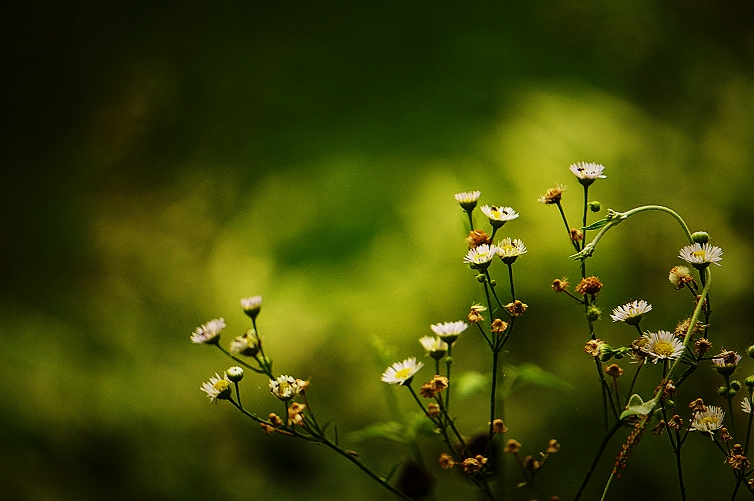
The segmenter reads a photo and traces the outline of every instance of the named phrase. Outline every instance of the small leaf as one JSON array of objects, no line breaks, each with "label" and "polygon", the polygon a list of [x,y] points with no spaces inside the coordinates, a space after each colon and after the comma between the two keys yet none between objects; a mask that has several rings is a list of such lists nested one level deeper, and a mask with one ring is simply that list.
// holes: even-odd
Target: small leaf
[{"label": "small leaf", "polygon": [[359,442],[373,438],[385,438],[385,439],[400,443],[406,443],[408,440],[401,424],[394,422],[386,422],[372,425],[362,429],[349,433],[349,439],[354,442]]},{"label": "small leaf", "polygon": [[632,415],[649,415],[652,411],[655,405],[654,399],[644,402],[638,394],[633,394],[630,399],[627,408],[621,413],[620,418],[621,420]]},{"label": "small leaf", "polygon": [[604,218],[589,225],[585,227],[582,227],[582,230],[586,231],[599,229],[612,222],[609,218]]},{"label": "small leaf", "polygon": [[465,398],[477,393],[488,391],[491,383],[491,377],[489,374],[485,375],[478,372],[471,371],[460,374],[453,382],[453,387],[454,395],[456,395],[460,398]]}]

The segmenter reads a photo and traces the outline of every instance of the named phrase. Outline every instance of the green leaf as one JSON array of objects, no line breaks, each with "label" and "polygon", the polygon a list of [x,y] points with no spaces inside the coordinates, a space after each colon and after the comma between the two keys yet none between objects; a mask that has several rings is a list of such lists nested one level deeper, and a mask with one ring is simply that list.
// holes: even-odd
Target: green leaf
[{"label": "green leaf", "polygon": [[620,418],[621,420],[632,415],[649,415],[652,411],[655,405],[654,399],[644,402],[638,394],[633,394],[630,399],[627,408],[621,413]]},{"label": "green leaf", "polygon": [[487,374],[483,374],[478,372],[470,371],[471,372],[466,372],[454,377],[453,384],[453,388],[454,396],[458,396],[460,398],[465,398],[475,394],[489,391],[491,380],[491,375]]},{"label": "green leaf", "polygon": [[349,433],[349,440],[356,442],[360,442],[368,439],[377,438],[381,438],[400,443],[406,443],[408,439],[402,425],[396,422],[385,422],[383,423],[378,423],[356,431]]},{"label": "green leaf", "polygon": [[544,370],[535,364],[531,363],[524,363],[518,366],[509,365],[505,367],[505,372],[506,376],[503,384],[502,393],[505,399],[517,391],[524,388],[529,385],[562,390],[569,390],[573,389],[573,385],[561,378],[551,373]]},{"label": "green leaf", "polygon": [[611,222],[612,220],[608,218],[604,218],[589,225],[585,227],[582,227],[582,230],[586,231],[599,229],[605,226]]}]

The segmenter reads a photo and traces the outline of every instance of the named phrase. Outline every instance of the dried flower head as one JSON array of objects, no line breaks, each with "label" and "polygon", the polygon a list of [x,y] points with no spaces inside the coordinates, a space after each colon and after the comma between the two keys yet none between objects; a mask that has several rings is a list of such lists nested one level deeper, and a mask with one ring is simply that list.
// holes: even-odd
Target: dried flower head
[{"label": "dried flower head", "polygon": [[197,328],[190,336],[191,341],[198,344],[218,344],[220,333],[226,325],[223,318],[220,318],[211,320]]},{"label": "dried flower head", "polygon": [[497,243],[497,254],[505,264],[512,264],[521,255],[527,252],[526,245],[519,239],[504,238],[504,239]]},{"label": "dried flower head", "polygon": [[488,459],[478,454],[475,458],[467,458],[462,462],[463,468],[465,473],[469,474],[473,474],[479,472]]},{"label": "dried flower head", "polygon": [[575,289],[578,294],[585,295],[589,294],[594,295],[599,293],[602,287],[602,284],[598,277],[591,276],[582,279]]},{"label": "dried flower head", "polygon": [[440,393],[448,387],[448,379],[443,376],[435,375],[431,381],[424,383],[420,389],[420,394],[425,398],[433,398],[439,393]]},{"label": "dried flower head", "polygon": [[525,469],[530,471],[534,471],[539,469],[541,465],[542,464],[533,457],[534,456],[529,455],[524,458],[523,464]]},{"label": "dried flower head", "polygon": [[448,469],[452,468],[455,464],[453,457],[446,453],[442,453],[439,459],[439,462],[442,469]]},{"label": "dried flower head", "polygon": [[688,268],[684,266],[675,266],[670,270],[668,278],[670,282],[674,285],[676,289],[682,289],[686,283],[694,282],[692,277]]},{"label": "dried flower head", "polygon": [[552,290],[557,293],[566,292],[570,284],[564,276],[562,279],[554,279],[552,283]]},{"label": "dried flower head", "polygon": [[258,354],[260,350],[260,344],[253,328],[251,329],[242,336],[238,336],[230,343],[230,352],[234,354],[241,354],[247,356],[254,356]]},{"label": "dried flower head", "polygon": [[709,243],[700,244],[695,242],[694,244],[683,247],[680,251],[678,257],[679,257],[698,269],[706,268],[711,263],[721,266],[720,265],[719,261],[721,261],[723,252],[720,247],[710,245]]},{"label": "dried flower head", "polygon": [[480,191],[473,191],[469,192],[464,192],[458,193],[454,195],[455,199],[459,204],[465,211],[469,212],[473,211],[476,206],[481,193]]},{"label": "dried flower head", "polygon": [[546,450],[546,454],[554,454],[560,451],[561,447],[559,443],[554,439],[550,439],[548,443],[548,446]]},{"label": "dried flower head", "polygon": [[678,430],[683,426],[683,420],[677,414],[672,417],[668,423],[668,427],[673,429]]},{"label": "dried flower head", "polygon": [[301,387],[298,380],[290,376],[282,375],[275,380],[271,379],[269,381],[269,386],[271,393],[279,399],[285,401],[289,400],[297,395],[301,392]]},{"label": "dried flower head", "polygon": [[747,457],[744,454],[744,449],[740,444],[736,444],[731,451],[731,454],[727,457],[726,462],[734,469],[742,472],[748,470],[751,466],[751,464]]},{"label": "dried flower head", "polygon": [[467,318],[470,323],[476,323],[481,322],[485,320],[484,316],[480,313],[488,309],[486,307],[479,304],[474,303],[471,307]]},{"label": "dried flower head", "polygon": [[599,339],[589,340],[584,347],[584,351],[592,356],[598,357],[601,355],[602,347],[606,346],[606,342]]},{"label": "dried flower head", "polygon": [[652,363],[656,363],[660,360],[675,360],[680,356],[684,349],[683,344],[670,332],[660,330],[656,333],[648,333],[643,335],[647,340],[646,345],[642,348],[648,355]]},{"label": "dried flower head", "polygon": [[435,403],[429,403],[427,407],[427,413],[430,418],[434,418],[440,415],[441,411],[439,405]]},{"label": "dried flower head", "polygon": [[572,242],[579,242],[583,240],[584,236],[583,232],[579,229],[575,228],[571,228],[569,231],[569,237]]},{"label": "dried flower head", "polygon": [[706,411],[696,412],[690,425],[690,431],[698,431],[702,433],[708,433],[714,441],[714,433],[722,427],[722,424],[725,413],[720,407],[709,405]]},{"label": "dried flower head", "polygon": [[652,310],[652,306],[644,300],[638,300],[625,304],[612,310],[611,319],[615,322],[621,321],[631,325],[638,325],[642,318],[643,314]]},{"label": "dried flower head", "polygon": [[506,310],[513,316],[521,316],[525,312],[528,307],[526,304],[518,300],[516,300],[511,303],[505,305]]},{"label": "dried flower head", "polygon": [[275,428],[266,423],[262,422],[260,424],[261,429],[268,435],[272,435],[275,431]]},{"label": "dried flower head", "polygon": [[283,421],[282,420],[278,415],[274,413],[270,413],[268,417],[271,424],[275,427],[279,427],[283,425]]},{"label": "dried flower head", "polygon": [[508,429],[504,424],[503,420],[498,418],[499,419],[496,419],[487,425],[491,424],[493,433],[498,434],[502,434],[507,433]]},{"label": "dried flower head", "polygon": [[722,427],[720,430],[720,441],[725,442],[725,443],[730,442],[733,438],[730,434],[726,427]]},{"label": "dried flower head", "polygon": [[694,353],[697,353],[703,356],[705,354],[712,348],[712,344],[707,338],[702,338],[695,342],[695,346]]},{"label": "dried flower head", "polygon": [[593,183],[595,179],[602,178],[606,178],[606,176],[602,174],[604,170],[604,165],[594,163],[578,162],[570,166],[571,172],[578,178],[580,183],[585,186],[588,186]]},{"label": "dried flower head", "polygon": [[519,214],[510,207],[503,207],[485,205],[480,208],[488,219],[493,228],[498,228],[503,226],[508,221],[518,218]]},{"label": "dried flower head", "polygon": [[491,327],[491,332],[498,333],[504,332],[508,327],[508,323],[500,319],[496,319],[492,322]]},{"label": "dried flower head", "polygon": [[210,377],[209,381],[203,383],[200,389],[205,392],[210,401],[216,403],[217,400],[224,399],[226,400],[231,398],[231,383],[226,373],[221,377],[217,373],[212,377]]},{"label": "dried flower head", "polygon": [[306,404],[301,404],[297,402],[293,402],[288,409],[288,418],[287,422],[288,426],[297,425],[303,426],[305,423],[303,412],[306,408]]},{"label": "dried flower head", "polygon": [[509,440],[508,440],[504,449],[504,452],[507,453],[511,454],[515,454],[519,452],[521,447],[521,444],[515,440],[511,439]]},{"label": "dried flower head", "polygon": [[653,434],[660,435],[663,433],[666,426],[666,422],[664,420],[660,420],[658,424],[652,429]]},{"label": "dried flower head", "polygon": [[559,204],[561,200],[563,192],[565,191],[566,187],[565,185],[557,184],[556,186],[547,190],[544,195],[541,195],[538,199],[539,203],[550,204]]},{"label": "dried flower head", "polygon": [[[686,318],[686,319],[678,323],[674,331],[675,335],[682,338],[685,337],[691,325],[691,318]],[[691,330],[691,336],[704,332],[704,329],[709,326],[701,322],[697,321],[695,326]]]},{"label": "dried flower head", "polygon": [[620,377],[624,372],[625,371],[616,364],[611,364],[611,365],[605,368],[605,372],[609,375],[614,378]]},{"label": "dried flower head", "polygon": [[689,404],[689,408],[691,409],[692,414],[700,413],[702,412],[706,412],[709,408],[706,406],[701,398],[697,398],[697,399],[693,401]]},{"label": "dried flower head", "polygon": [[417,362],[415,358],[412,357],[407,359],[402,362],[396,362],[383,373],[381,380],[386,383],[404,385],[410,383],[416,373],[423,367],[423,363]]},{"label": "dried flower head", "polygon": [[466,238],[468,244],[468,248],[472,249],[484,244],[491,245],[491,239],[488,234],[481,230],[471,230],[469,234]]}]

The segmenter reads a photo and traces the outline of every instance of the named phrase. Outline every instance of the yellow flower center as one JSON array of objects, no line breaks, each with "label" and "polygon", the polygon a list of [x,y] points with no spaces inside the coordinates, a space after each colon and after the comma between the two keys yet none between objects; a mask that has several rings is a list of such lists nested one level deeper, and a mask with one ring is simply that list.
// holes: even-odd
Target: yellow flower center
[{"label": "yellow flower center", "polygon": [[700,424],[701,425],[707,428],[712,427],[716,427],[718,424],[718,419],[714,416],[708,416],[701,419]]},{"label": "yellow flower center", "polygon": [[213,385],[216,390],[221,393],[229,388],[229,383],[226,379],[222,379],[218,381]]},{"label": "yellow flower center", "polygon": [[412,369],[409,367],[407,367],[395,372],[395,378],[397,379],[407,379],[411,373]]},{"label": "yellow flower center", "polygon": [[692,257],[693,256],[703,261],[706,260],[706,252],[702,249],[703,250],[699,250],[692,253]]},{"label": "yellow flower center", "polygon": [[503,251],[507,254],[515,250],[515,248],[514,246],[509,244],[510,245],[505,245],[502,247]]},{"label": "yellow flower center", "polygon": [[659,356],[670,357],[675,351],[673,347],[672,343],[664,341],[656,342],[652,348],[652,350],[655,354]]}]

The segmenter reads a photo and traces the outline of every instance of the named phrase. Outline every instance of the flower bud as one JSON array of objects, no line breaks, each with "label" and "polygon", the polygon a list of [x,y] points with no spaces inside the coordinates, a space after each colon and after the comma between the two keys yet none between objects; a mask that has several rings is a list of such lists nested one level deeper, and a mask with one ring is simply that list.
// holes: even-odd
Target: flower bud
[{"label": "flower bud", "polygon": [[238,366],[231,366],[226,372],[229,380],[236,383],[242,380],[244,375],[244,372],[242,368]]},{"label": "flower bud", "polygon": [[589,209],[593,212],[599,212],[601,209],[601,205],[599,201],[592,201],[588,203]]},{"label": "flower bud", "polygon": [[586,315],[589,320],[593,322],[599,319],[601,314],[601,310],[595,306],[589,306],[591,307],[587,308]]},{"label": "flower bud", "polygon": [[744,382],[745,385],[750,392],[754,390],[754,375],[747,377]]},{"label": "flower bud", "polygon": [[731,388],[728,392],[728,396],[732,398],[733,397],[736,395],[737,391]]},{"label": "flower bud", "polygon": [[728,394],[729,389],[727,387],[723,386],[722,386],[718,388],[718,394],[721,396],[727,396]]},{"label": "flower bud", "polygon": [[747,352],[750,357],[750,358],[754,359],[754,345],[751,346],[747,348]]},{"label": "flower bud", "polygon": [[736,391],[740,390],[741,386],[741,384],[739,381],[735,380],[729,382],[729,384],[730,388]]},{"label": "flower bud", "polygon": [[709,239],[709,234],[703,231],[699,231],[692,234],[691,237],[694,242],[697,243],[701,244],[708,243]]},{"label": "flower bud", "polygon": [[476,278],[479,283],[484,283],[485,281],[485,275],[483,274],[478,274]]}]

